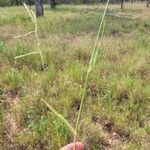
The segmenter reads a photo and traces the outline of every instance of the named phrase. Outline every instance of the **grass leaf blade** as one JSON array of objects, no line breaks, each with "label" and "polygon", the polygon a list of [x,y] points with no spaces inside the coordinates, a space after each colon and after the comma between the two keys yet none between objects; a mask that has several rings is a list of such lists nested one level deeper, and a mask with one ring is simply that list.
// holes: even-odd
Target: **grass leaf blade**
[{"label": "grass leaf blade", "polygon": [[42,100],[51,111],[63,122],[74,135],[76,135],[76,132],[66,119],[59,113],[50,105],[48,103],[42,99]]}]

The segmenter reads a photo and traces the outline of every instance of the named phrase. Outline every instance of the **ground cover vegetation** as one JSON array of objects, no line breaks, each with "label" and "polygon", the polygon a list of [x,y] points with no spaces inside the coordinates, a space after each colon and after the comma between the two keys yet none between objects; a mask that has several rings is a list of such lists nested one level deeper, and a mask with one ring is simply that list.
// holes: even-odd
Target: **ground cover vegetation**
[{"label": "ground cover vegetation", "polygon": [[[38,25],[38,36],[40,44],[40,51],[42,52],[43,62],[41,60],[41,55],[30,55],[17,60],[15,57],[29,53],[37,52],[39,47],[35,34],[30,34],[26,36],[21,36],[35,29],[35,25],[23,6],[18,6],[0,8],[0,107],[0,149],[29,150],[39,150],[43,149],[50,150],[57,150],[64,145],[73,141],[73,135],[61,119],[51,112],[42,100],[45,101],[53,107],[75,128],[76,120],[80,106],[81,97],[83,90],[87,70],[95,40],[104,8],[103,4],[97,8],[97,4],[89,5],[83,5],[58,5],[55,10],[50,10],[48,5],[44,5],[44,17],[39,17],[37,21]],[[77,141],[83,141],[90,150],[111,149],[121,149],[134,150],[138,149],[149,150],[149,144],[150,124],[149,119],[150,85],[150,9],[145,7],[145,3],[125,3],[122,11],[119,4],[114,5],[110,4],[107,10],[105,18],[105,26],[101,44],[98,48],[98,57],[94,67],[91,72],[89,77],[80,125],[80,131],[78,134]]]}]

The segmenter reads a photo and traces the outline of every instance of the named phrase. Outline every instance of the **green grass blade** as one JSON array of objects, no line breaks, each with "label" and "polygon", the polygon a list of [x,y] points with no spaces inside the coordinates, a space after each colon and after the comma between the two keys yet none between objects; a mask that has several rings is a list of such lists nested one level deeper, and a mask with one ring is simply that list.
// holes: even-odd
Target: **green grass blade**
[{"label": "green grass blade", "polygon": [[40,54],[40,52],[30,52],[32,53],[23,54],[25,55],[16,56],[15,59],[17,59],[31,55],[38,54]]},{"label": "green grass blade", "polygon": [[76,135],[76,131],[74,129],[64,117],[59,113],[50,105],[45,101],[42,99],[42,100],[51,111],[63,122],[74,135]]}]

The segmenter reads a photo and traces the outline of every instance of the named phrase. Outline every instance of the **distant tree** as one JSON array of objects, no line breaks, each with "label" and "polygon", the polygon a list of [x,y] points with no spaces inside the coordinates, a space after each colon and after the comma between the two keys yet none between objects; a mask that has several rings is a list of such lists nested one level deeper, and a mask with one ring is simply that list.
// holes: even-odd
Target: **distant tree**
[{"label": "distant tree", "polygon": [[147,0],[147,7],[149,7],[150,1],[150,0]]},{"label": "distant tree", "polygon": [[51,9],[55,9],[56,5],[56,0],[49,0],[50,2]]},{"label": "distant tree", "polygon": [[43,4],[43,0],[35,0],[36,16],[38,16],[36,17],[44,16]]},{"label": "distant tree", "polygon": [[20,4],[19,0],[16,0],[16,5],[19,5]]},{"label": "distant tree", "polygon": [[125,0],[121,0],[121,9],[123,9],[124,1]]}]

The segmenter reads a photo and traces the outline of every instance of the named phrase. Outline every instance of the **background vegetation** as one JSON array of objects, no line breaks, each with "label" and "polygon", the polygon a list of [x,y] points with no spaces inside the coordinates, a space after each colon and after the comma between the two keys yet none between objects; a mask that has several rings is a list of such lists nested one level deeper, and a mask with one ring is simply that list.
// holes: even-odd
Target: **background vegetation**
[{"label": "background vegetation", "polygon": [[[64,4],[70,4],[68,3],[73,4],[87,4],[100,3],[104,3],[107,1],[105,0],[54,0],[58,3],[57,4],[63,3]],[[24,2],[28,4],[31,3],[33,5],[35,2],[35,0],[0,0],[0,6],[5,6],[18,5],[22,5],[23,1]],[[125,0],[125,2],[143,2],[146,0]],[[110,3],[119,3],[122,1],[120,0],[111,0]],[[43,1],[45,4],[50,2],[52,0],[43,0]]]},{"label": "background vegetation", "polygon": [[[62,146],[73,141],[73,136],[67,128],[45,105],[41,100],[42,98],[51,105],[69,121],[73,127],[75,123],[79,108],[81,95],[83,88],[86,73],[91,54],[104,6],[102,5],[95,10],[96,5],[59,5],[56,10],[50,12],[49,6],[45,5],[45,16],[38,19],[38,32],[41,44],[40,48],[44,57],[44,71],[43,71],[40,56],[33,55],[16,60],[14,57],[28,53],[37,51],[37,41],[33,34],[26,37],[18,38],[14,38],[15,36],[22,35],[35,29],[23,6],[17,7],[16,6],[10,7],[0,8],[0,105],[0,148],[8,150],[12,149],[17,150],[22,149],[33,150],[37,149],[57,150]],[[90,76],[81,124],[81,129],[78,137],[78,141],[83,141],[90,150],[111,149],[121,149],[134,150],[138,149],[149,150],[149,133],[150,135],[149,120],[150,84],[150,13],[149,8],[145,8],[145,3],[133,4],[128,3],[125,10],[120,11],[120,5],[110,5],[105,20],[106,25],[101,47],[98,47],[100,51],[96,65]]]}]

